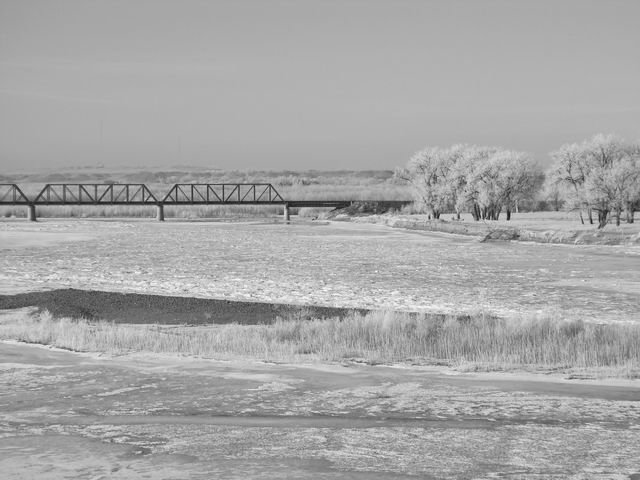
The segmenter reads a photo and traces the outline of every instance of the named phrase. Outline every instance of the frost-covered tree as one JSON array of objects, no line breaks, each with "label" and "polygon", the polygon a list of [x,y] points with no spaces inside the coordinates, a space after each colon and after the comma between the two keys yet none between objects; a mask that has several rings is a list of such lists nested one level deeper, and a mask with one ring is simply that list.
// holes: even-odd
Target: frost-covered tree
[{"label": "frost-covered tree", "polygon": [[602,228],[608,223],[611,213],[615,214],[617,226],[619,225],[622,211],[626,209],[628,221],[632,222],[634,212],[640,196],[640,148],[638,144],[628,143],[618,136],[599,134],[581,143],[564,145],[550,155],[555,160],[549,175],[556,181],[566,187],[567,201],[576,208],[588,208],[590,222],[592,223],[591,210],[598,212],[598,228]]},{"label": "frost-covered tree", "polygon": [[[554,162],[547,176],[553,182],[564,189],[565,200],[571,209],[579,209],[581,222],[584,225],[583,209],[588,209],[588,204],[584,185],[588,169],[584,155],[582,146],[574,143],[562,145],[559,149],[551,153],[550,155]],[[590,223],[593,223],[590,210],[588,211]]]},{"label": "frost-covered tree", "polygon": [[395,175],[406,181],[413,187],[414,197],[418,206],[426,210],[434,219],[438,219],[443,211],[452,209],[456,202],[456,195],[453,178],[455,164],[460,156],[460,152],[464,147],[458,145],[448,148],[431,147],[418,152],[410,159],[406,167],[395,171]]},{"label": "frost-covered tree", "polygon": [[475,202],[478,206],[473,206],[482,219],[494,220],[498,220],[502,205],[502,192],[499,184],[500,170],[500,162],[499,157],[502,152],[496,151],[491,153],[487,158],[476,158],[469,173],[469,185],[472,186],[472,190],[476,193]]},{"label": "frost-covered tree", "polygon": [[620,225],[621,212],[626,208],[629,216],[633,218],[633,203],[637,199],[638,183],[640,179],[640,165],[635,157],[628,155],[621,155],[610,164],[595,164],[590,171],[585,183],[588,202],[598,211],[599,219],[599,228],[605,227],[610,213],[615,214],[616,225]]},{"label": "frost-covered tree", "polygon": [[503,207],[506,208],[508,221],[512,210],[519,200],[532,195],[536,189],[540,187],[543,177],[542,172],[528,154],[491,147],[484,147],[461,145],[445,148],[431,147],[416,153],[410,160],[405,168],[396,171],[396,176],[406,180],[413,188],[417,204],[427,210],[433,218],[438,218],[443,211],[455,211],[459,219],[461,210],[469,210],[475,220],[485,219],[497,220]]},{"label": "frost-covered tree", "polygon": [[555,211],[559,211],[564,204],[566,195],[565,192],[565,187],[550,177],[546,176],[541,190],[539,199],[543,204],[548,206]]},{"label": "frost-covered tree", "polygon": [[492,147],[466,146],[454,168],[454,173],[453,177],[455,186],[457,192],[456,211],[459,212],[465,210],[470,211],[475,221],[479,221],[486,213],[486,209],[483,211],[481,204],[487,195],[487,188],[485,188],[485,182],[487,175],[483,176],[483,167],[499,149]]},{"label": "frost-covered tree", "polygon": [[528,153],[505,150],[497,153],[493,159],[498,170],[497,183],[497,190],[499,193],[499,204],[503,206],[506,210],[507,220],[510,220],[512,209],[517,208],[518,202],[530,197],[541,188],[544,180],[544,175],[541,168]]}]

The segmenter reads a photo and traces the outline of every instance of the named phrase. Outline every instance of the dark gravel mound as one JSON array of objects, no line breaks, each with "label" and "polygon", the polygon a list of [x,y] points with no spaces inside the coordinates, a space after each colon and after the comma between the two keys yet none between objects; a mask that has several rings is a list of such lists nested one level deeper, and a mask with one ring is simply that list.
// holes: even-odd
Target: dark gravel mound
[{"label": "dark gravel mound", "polygon": [[39,311],[47,310],[57,317],[66,317],[113,321],[117,323],[199,324],[223,324],[228,323],[251,324],[272,324],[278,317],[287,319],[296,318],[302,319],[344,317],[355,311],[365,314],[368,311],[339,308],[250,302],[141,294],[121,293],[72,289],[59,289],[54,291],[24,293],[13,295],[0,295],[0,309],[12,309],[28,307],[37,307]]}]

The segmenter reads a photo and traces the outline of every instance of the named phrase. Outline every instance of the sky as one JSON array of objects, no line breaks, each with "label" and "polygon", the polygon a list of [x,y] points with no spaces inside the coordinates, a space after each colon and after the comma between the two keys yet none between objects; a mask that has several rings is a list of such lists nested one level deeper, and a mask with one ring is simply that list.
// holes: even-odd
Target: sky
[{"label": "sky", "polygon": [[581,141],[599,132],[616,133],[630,140],[640,140],[640,1],[634,0],[432,0],[286,0],[0,0],[0,173],[77,166],[208,166],[213,168],[281,170],[391,169],[405,164],[414,152],[428,146],[446,146],[456,143],[493,145],[530,152],[543,163],[548,162],[548,153],[564,143]]}]

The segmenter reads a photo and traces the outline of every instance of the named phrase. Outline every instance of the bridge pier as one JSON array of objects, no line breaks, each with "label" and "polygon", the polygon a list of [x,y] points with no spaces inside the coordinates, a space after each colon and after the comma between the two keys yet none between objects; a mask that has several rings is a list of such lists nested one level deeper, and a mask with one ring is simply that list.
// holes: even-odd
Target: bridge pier
[{"label": "bridge pier", "polygon": [[290,210],[289,205],[290,204],[286,203],[284,205],[284,211],[283,213],[285,223],[290,221]]},{"label": "bridge pier", "polygon": [[156,205],[156,219],[159,221],[163,221],[165,220],[164,215],[164,205],[158,204],[160,205]]},{"label": "bridge pier", "polygon": [[36,208],[34,204],[29,204],[28,207],[28,213],[27,217],[29,221],[33,221],[33,222],[37,221],[37,219]]}]

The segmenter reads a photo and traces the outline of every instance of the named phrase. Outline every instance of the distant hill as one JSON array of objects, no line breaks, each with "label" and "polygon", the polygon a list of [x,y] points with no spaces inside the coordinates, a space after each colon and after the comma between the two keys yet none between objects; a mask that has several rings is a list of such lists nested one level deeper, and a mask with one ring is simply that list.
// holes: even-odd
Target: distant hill
[{"label": "distant hill", "polygon": [[187,183],[246,183],[263,182],[286,186],[321,184],[354,184],[361,185],[385,183],[397,183],[391,170],[346,170],[332,171],[310,170],[301,171],[283,170],[231,170],[207,169],[202,167],[166,169],[159,170],[115,168],[72,168],[60,170],[23,173],[7,173],[0,175],[0,182],[5,183],[135,183],[162,184]]}]

